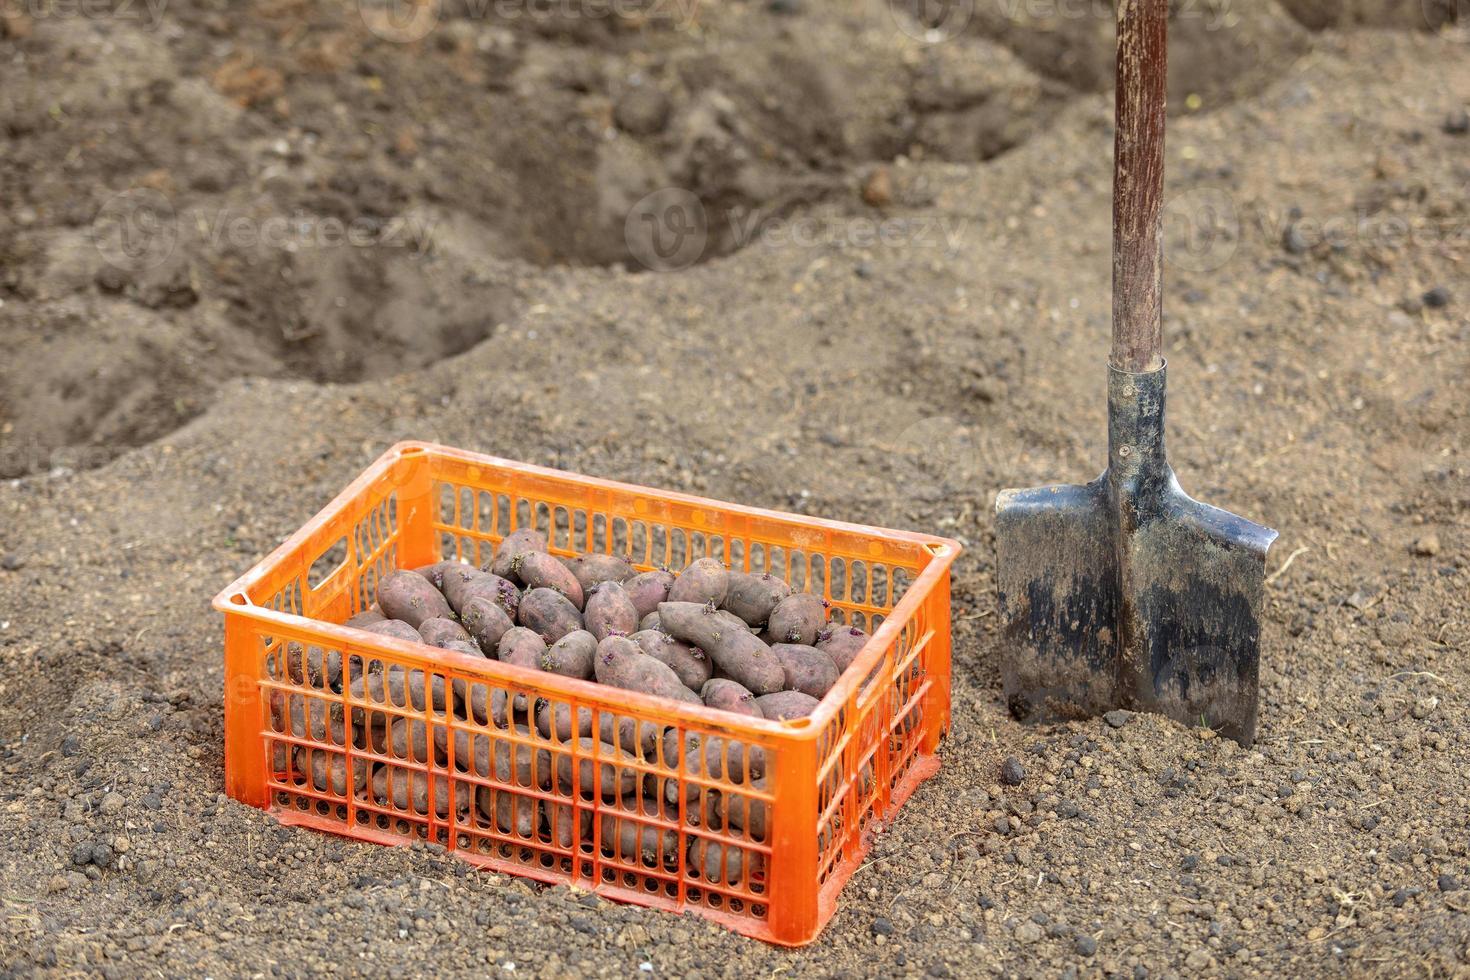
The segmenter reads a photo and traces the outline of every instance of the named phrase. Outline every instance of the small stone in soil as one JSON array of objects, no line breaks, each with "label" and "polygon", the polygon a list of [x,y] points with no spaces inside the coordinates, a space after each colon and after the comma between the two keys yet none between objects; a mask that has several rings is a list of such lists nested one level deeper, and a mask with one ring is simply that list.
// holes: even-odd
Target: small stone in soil
[{"label": "small stone in soil", "polygon": [[1425,292],[1422,297],[1424,305],[1431,309],[1442,309],[1450,305],[1451,295],[1448,289],[1443,286],[1437,286]]},{"label": "small stone in soil", "polygon": [[1442,892],[1450,892],[1458,890],[1461,886],[1457,878],[1451,874],[1441,874],[1437,880],[1438,889]]},{"label": "small stone in soil", "polygon": [[1104,718],[1106,724],[1115,729],[1123,727],[1132,718],[1132,713],[1122,709],[1116,709],[1105,713]]},{"label": "small stone in soil", "polygon": [[1084,957],[1092,957],[1097,951],[1098,946],[1097,941],[1093,936],[1083,934],[1077,937],[1075,944],[1075,949],[1078,954]]},{"label": "small stone in soil", "polygon": [[874,918],[871,926],[871,930],[874,935],[889,936],[893,935],[894,931],[894,927],[891,921],[885,918]]},{"label": "small stone in soil", "polygon": [[1411,550],[1414,555],[1422,557],[1432,557],[1438,554],[1441,546],[1437,535],[1430,533],[1417,538],[1411,546]]},{"label": "small stone in soil", "polygon": [[1016,786],[1021,785],[1025,778],[1025,771],[1018,759],[1012,756],[1005,759],[1001,768],[1001,780],[1005,785]]}]

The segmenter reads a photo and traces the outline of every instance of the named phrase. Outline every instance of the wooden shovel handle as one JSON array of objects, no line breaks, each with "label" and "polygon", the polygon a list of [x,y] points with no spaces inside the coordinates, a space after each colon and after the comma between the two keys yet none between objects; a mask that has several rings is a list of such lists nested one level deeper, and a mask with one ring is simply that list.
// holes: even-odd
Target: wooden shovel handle
[{"label": "wooden shovel handle", "polygon": [[1113,332],[1111,364],[1118,369],[1134,373],[1153,371],[1162,365],[1161,305],[1162,277],[1161,214],[1165,137],[1168,0],[1119,0],[1117,30],[1115,175],[1113,201]]}]

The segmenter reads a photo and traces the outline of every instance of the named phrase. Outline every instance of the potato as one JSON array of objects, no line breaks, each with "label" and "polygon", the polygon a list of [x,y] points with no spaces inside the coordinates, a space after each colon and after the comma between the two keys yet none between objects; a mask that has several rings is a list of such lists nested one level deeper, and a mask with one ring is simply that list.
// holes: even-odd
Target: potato
[{"label": "potato", "polygon": [[336,745],[346,745],[343,706],[338,702],[300,694],[288,694],[278,691],[271,691],[271,701],[273,722],[276,730],[295,737]]},{"label": "potato", "polygon": [[845,672],[864,647],[870,638],[869,634],[855,626],[834,625],[820,631],[815,644],[816,648],[828,654],[833,660],[840,672]]},{"label": "potato", "polygon": [[510,715],[508,709],[509,697],[505,689],[493,687],[487,682],[455,679],[452,684],[456,706],[455,710],[458,717],[470,719],[481,725],[490,725],[503,730],[509,727]]},{"label": "potato", "polygon": [[525,627],[512,627],[502,637],[497,648],[497,657],[502,662],[538,670],[542,669],[541,664],[547,652],[547,645],[537,633]]},{"label": "potato", "polygon": [[516,626],[501,606],[482,597],[476,596],[469,599],[462,609],[462,622],[464,628],[485,656],[496,656],[504,636]]},{"label": "potato", "polygon": [[[553,768],[548,751],[492,734],[477,733],[455,728],[453,732],[454,768],[485,778],[512,785],[550,789]],[[443,726],[436,726],[433,733],[439,755],[447,759],[450,740]],[[518,736],[530,738],[530,729],[518,725],[513,730]]]},{"label": "potato", "polygon": [[660,629],[661,625],[658,612],[655,610],[642,617],[639,622],[638,629],[641,630]]},{"label": "potato", "polygon": [[819,703],[817,699],[800,691],[788,690],[757,697],[757,703],[766,719],[782,721],[807,717],[815,710]]},{"label": "potato", "polygon": [[582,610],[584,603],[584,590],[574,574],[561,562],[547,553],[538,551],[526,551],[517,555],[511,562],[512,577],[528,589],[549,588],[566,596],[578,610]]},{"label": "potato", "polygon": [[444,572],[443,593],[450,606],[462,616],[465,607],[470,599],[479,597],[499,605],[513,620],[517,613],[520,596],[520,591],[514,583],[507,579],[467,565],[456,565]]},{"label": "potato", "polygon": [[[380,805],[427,816],[430,806],[429,778],[424,772],[382,764],[373,774],[373,796]],[[433,807],[436,815],[445,819],[450,813],[451,785],[444,775],[436,773],[433,777]],[[458,784],[455,788],[454,810],[462,815],[470,810],[472,794],[466,784]]]},{"label": "potato", "polygon": [[638,574],[622,583],[622,587],[634,606],[640,619],[656,612],[659,603],[668,600],[670,590],[676,577],[666,569],[659,569]]},{"label": "potato", "polygon": [[[363,677],[353,679],[350,684],[350,693],[354,698],[372,703],[388,705],[420,711],[425,710],[425,679],[423,670],[394,664],[389,666],[385,671],[371,671]],[[434,674],[429,685],[432,695],[433,711],[443,712],[446,703],[444,677]],[[361,709],[354,709],[355,722]]]},{"label": "potato", "polygon": [[522,598],[517,619],[520,625],[540,635],[546,643],[553,643],[569,633],[584,628],[582,614],[568,598],[551,589],[539,588],[528,591]]},{"label": "potato", "polygon": [[731,843],[724,843],[697,836],[690,837],[687,869],[690,874],[711,883],[734,885],[748,883],[748,878],[760,877],[763,868],[762,855],[758,852],[747,851]]},{"label": "potato", "polygon": [[727,611],[715,609],[706,604],[682,602],[661,603],[658,612],[660,629],[679,640],[705,650],[717,643],[724,634],[731,631],[750,633],[749,626],[737,617]]},{"label": "potato", "polygon": [[543,818],[552,840],[561,848],[569,849],[581,843],[591,841],[593,813],[590,809],[576,808],[569,804],[542,800],[541,805]]},{"label": "potato", "polygon": [[439,617],[431,617],[420,624],[418,631],[423,642],[432,646],[443,648],[450,642],[468,643],[471,639],[470,634],[457,622],[451,619]]},{"label": "potato", "polygon": [[[719,736],[687,732],[683,738],[684,770],[687,774],[714,779],[726,779],[733,783],[745,783],[749,779],[758,779],[765,775],[765,760],[763,747]],[[670,729],[663,735],[661,764],[671,770],[678,767],[680,745],[678,729]],[[667,776],[664,780],[665,797],[671,804],[678,801],[679,779]],[[698,799],[702,788],[696,783],[686,781],[684,785],[686,801]]]},{"label": "potato", "polygon": [[340,692],[342,683],[341,652],[336,650],[326,651],[316,645],[305,649],[299,643],[292,641],[285,646],[284,656],[286,676],[295,684],[323,690],[330,688],[333,692]]},{"label": "potato", "polygon": [[[650,868],[676,866],[678,861],[679,841],[677,832],[637,821],[615,811],[603,810],[600,821],[600,836],[603,849],[629,862],[636,861]],[[638,805],[636,797],[628,809]]]},{"label": "potato", "polygon": [[729,676],[758,696],[784,690],[786,683],[785,669],[768,646],[751,633],[737,630],[725,630],[713,646],[705,648],[706,655]]},{"label": "potato", "polygon": [[[662,734],[662,726],[652,722],[640,722],[632,716],[603,711],[598,713],[599,739],[603,742],[644,759],[656,759],[658,741]],[[569,704],[541,699],[536,706],[535,720],[537,730],[543,737],[566,743],[573,737]],[[588,707],[579,707],[577,713],[577,737],[591,736],[593,727],[594,712]]]},{"label": "potato", "polygon": [[840,673],[835,663],[829,655],[815,647],[790,643],[777,643],[770,648],[782,665],[786,675],[786,686],[788,690],[801,692],[820,700],[836,682]]},{"label": "potato", "polygon": [[371,624],[384,621],[386,618],[376,604],[375,605],[356,614],[346,620],[344,626],[356,628],[363,628]]},{"label": "potato", "polygon": [[387,618],[401,620],[416,629],[426,619],[433,617],[451,618],[452,610],[445,598],[428,579],[412,571],[399,570],[379,581],[377,588],[377,600]]},{"label": "potato", "polygon": [[426,724],[422,720],[396,717],[388,725],[386,743],[381,747],[374,747],[382,754],[409,761],[424,764],[430,762]]},{"label": "potato", "polygon": [[677,674],[665,664],[643,653],[638,644],[624,636],[610,636],[599,643],[594,668],[595,677],[599,683],[699,704],[698,698],[680,680]]},{"label": "potato", "polygon": [[627,635],[636,631],[639,619],[639,613],[621,583],[606,581],[595,587],[587,599],[584,615],[585,628],[595,636],[599,642],[611,634]]},{"label": "potato", "polygon": [[423,642],[421,636],[416,629],[404,621],[396,619],[388,619],[383,621],[370,624],[362,628],[367,632],[416,643]]},{"label": "potato", "polygon": [[594,635],[585,630],[575,630],[559,639],[547,649],[541,660],[541,669],[551,673],[582,679],[590,679],[594,673],[594,662],[598,643]]},{"label": "potato", "polygon": [[721,561],[712,557],[705,557],[692,562],[677,577],[670,589],[667,601],[676,602],[711,603],[719,607],[726,598],[730,573]]},{"label": "potato", "polygon": [[753,627],[760,627],[767,623],[772,612],[781,600],[792,594],[790,586],[783,580],[768,573],[760,574],[751,573],[730,573],[727,593],[721,605]]},{"label": "potato", "polygon": [[455,559],[449,559],[418,567],[412,570],[426,579],[442,593],[444,586],[444,575],[446,570],[456,567],[466,567]]},{"label": "potato", "polygon": [[[768,839],[768,806],[765,801],[730,791],[709,794],[716,796],[715,808],[723,827],[733,831],[744,831],[750,840],[765,843]],[[756,788],[765,789],[763,779],[754,782]]]},{"label": "potato", "polygon": [[[641,779],[642,771],[619,763],[638,762],[637,756],[590,737],[579,737],[576,743],[581,757],[576,760],[575,773],[580,794],[585,799],[591,799],[600,788],[602,800],[611,800],[623,797],[634,791]],[[557,751],[555,761],[558,790],[563,793],[572,793],[574,773],[573,758],[569,752]],[[592,754],[595,750],[598,754],[595,769]]]},{"label": "potato", "polygon": [[710,662],[701,649],[686,644],[665,633],[655,630],[646,630],[635,633],[629,638],[639,645],[643,652],[671,668],[685,687],[697,692],[710,677],[711,667]]},{"label": "potato", "polygon": [[810,646],[815,643],[817,634],[826,621],[826,612],[830,604],[827,600],[812,593],[793,593],[779,601],[771,612],[767,627],[774,643],[790,643]]},{"label": "potato", "polygon": [[544,552],[548,550],[546,536],[533,528],[524,528],[513,532],[505,537],[497,548],[493,558],[485,567],[487,571],[504,578],[511,577],[511,563],[520,555],[529,551]]},{"label": "potato", "polygon": [[603,581],[610,581],[624,582],[635,574],[636,570],[627,557],[604,554],[588,553],[568,559],[563,559],[564,563],[577,579],[585,595]]},{"label": "potato", "polygon": [[756,701],[756,696],[735,681],[722,678],[711,678],[700,689],[701,696],[705,704],[710,707],[758,718],[764,717]]},{"label": "potato", "polygon": [[[475,804],[480,814],[500,833],[528,838],[537,830],[539,812],[538,801],[534,798],[504,790],[483,786],[476,786],[474,792]],[[469,784],[461,783],[459,791],[467,791]]]},{"label": "potato", "polygon": [[[348,763],[344,754],[326,750],[297,747],[293,754],[293,765],[308,781],[313,788],[322,793],[328,793],[341,797],[346,797]],[[361,759],[355,759],[352,764],[353,787],[355,792],[363,789],[367,783],[368,763]]]}]

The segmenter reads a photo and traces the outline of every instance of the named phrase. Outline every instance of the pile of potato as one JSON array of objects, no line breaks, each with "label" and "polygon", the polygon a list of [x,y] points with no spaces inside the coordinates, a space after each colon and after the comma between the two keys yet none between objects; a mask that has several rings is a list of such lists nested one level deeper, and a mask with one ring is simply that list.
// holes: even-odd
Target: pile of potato
[{"label": "pile of potato", "polygon": [[[592,554],[566,559],[551,556],[542,533],[526,529],[507,536],[483,569],[452,561],[392,573],[379,581],[375,606],[347,620],[350,627],[758,718],[788,720],[809,715],[870,638],[857,627],[827,624],[827,601],[768,574],[733,572],[711,557],[697,560],[677,575],[664,569],[639,573],[622,557]],[[604,804],[637,816],[682,817],[688,824],[736,830],[753,840],[765,840],[765,803],[737,793],[723,794],[680,779],[616,765],[621,759],[677,769],[682,753],[685,772],[765,788],[765,761],[761,747],[713,736],[684,735],[650,722],[602,711],[595,734],[593,711],[580,707],[574,724],[568,704],[526,698],[485,682],[452,681],[400,666],[353,660],[346,680],[354,699],[423,711],[425,706],[532,740],[531,729],[561,745],[576,740],[580,753],[600,755],[601,771],[589,760],[517,741],[354,707],[350,730],[354,746],[421,765],[452,767],[497,781],[590,798],[599,785]],[[592,837],[591,811],[486,787],[460,783],[455,806],[463,815],[473,805],[503,833],[547,835],[563,846]],[[353,790],[400,809],[447,818],[450,794],[446,775],[358,761]],[[331,744],[345,744],[349,729],[340,703],[277,692],[271,705],[277,730]],[[604,846],[651,866],[676,863],[677,836],[602,810]],[[285,667],[292,682],[340,691],[344,682],[340,654],[290,644]],[[740,882],[750,853],[690,834],[689,866],[713,881]],[[321,790],[345,796],[347,775],[344,755],[297,746],[294,768]],[[278,742],[276,768],[284,769],[285,746]]]}]

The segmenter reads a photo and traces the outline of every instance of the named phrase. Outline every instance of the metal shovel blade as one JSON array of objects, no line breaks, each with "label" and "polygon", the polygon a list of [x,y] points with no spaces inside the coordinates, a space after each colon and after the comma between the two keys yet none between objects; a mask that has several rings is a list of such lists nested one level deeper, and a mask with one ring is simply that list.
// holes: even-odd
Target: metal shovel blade
[{"label": "metal shovel blade", "polygon": [[1260,626],[1265,556],[1277,532],[1188,497],[1179,487],[1165,456],[1163,434],[1165,369],[1135,375],[1109,368],[1109,467],[1091,484],[1001,491],[996,504],[998,586],[1003,634],[1002,672],[1008,708],[1021,721],[1052,721],[1091,716],[1119,707],[1160,713],[1187,724],[1208,726],[1246,746],[1252,743],[1256,727]]}]

